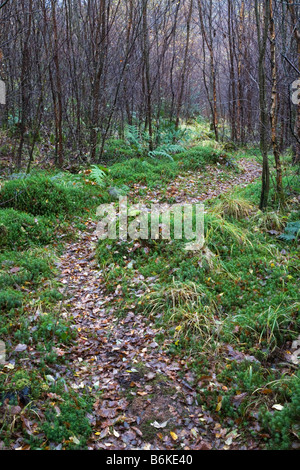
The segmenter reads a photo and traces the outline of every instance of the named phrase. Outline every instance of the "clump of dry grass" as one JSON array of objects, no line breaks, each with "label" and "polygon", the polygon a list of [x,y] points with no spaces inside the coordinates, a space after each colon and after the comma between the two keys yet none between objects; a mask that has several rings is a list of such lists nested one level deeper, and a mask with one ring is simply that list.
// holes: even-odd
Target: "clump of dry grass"
[{"label": "clump of dry grass", "polygon": [[206,244],[214,244],[214,240],[218,238],[219,234],[224,241],[229,239],[240,244],[247,244],[251,245],[251,241],[250,241],[246,230],[244,230],[223,218],[223,214],[219,212],[216,205],[212,211],[206,214],[205,223],[206,230],[205,236]]},{"label": "clump of dry grass", "polygon": [[175,336],[179,337],[182,333],[185,337],[193,335],[201,342],[202,348],[203,350],[208,347],[216,346],[216,340],[219,336],[223,326],[223,322],[218,319],[217,314],[217,308],[215,303],[211,302],[207,305],[203,305],[200,301],[196,307],[190,304],[186,304],[185,306],[175,310],[172,316],[170,317],[169,322],[174,325],[178,325],[177,327]]},{"label": "clump of dry grass", "polygon": [[147,304],[150,311],[155,313],[166,308],[166,306],[174,310],[175,309],[183,306],[188,303],[196,305],[200,300],[200,299],[205,297],[206,293],[202,286],[196,284],[192,282],[183,283],[175,281],[171,285],[158,288],[149,295],[147,297],[148,301]]},{"label": "clump of dry grass", "polygon": [[233,217],[238,220],[249,216],[254,209],[254,206],[245,199],[237,196],[233,194],[228,194],[221,196],[220,201],[213,207],[213,212],[219,214],[226,216]]},{"label": "clump of dry grass", "polygon": [[253,220],[257,227],[263,230],[264,231],[268,231],[272,230],[277,231],[281,231],[284,227],[285,225],[284,220],[280,214],[281,213],[275,212],[265,212],[259,211],[253,216]]},{"label": "clump of dry grass", "polygon": [[203,350],[209,348],[216,348],[216,341],[222,329],[223,322],[218,319],[218,312],[217,305],[204,288],[191,282],[183,283],[173,281],[172,285],[157,289],[149,295],[145,296],[147,297],[146,308],[153,314],[161,314],[170,325],[176,326],[175,333],[175,339],[181,335],[188,336],[192,335],[198,339],[201,343]]}]

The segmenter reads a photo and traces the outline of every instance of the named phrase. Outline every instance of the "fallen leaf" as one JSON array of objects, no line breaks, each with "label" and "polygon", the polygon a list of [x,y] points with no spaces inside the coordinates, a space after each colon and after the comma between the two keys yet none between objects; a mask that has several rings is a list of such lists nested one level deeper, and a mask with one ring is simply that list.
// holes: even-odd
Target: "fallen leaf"
[{"label": "fallen leaf", "polygon": [[169,419],[168,421],[161,423],[161,424],[156,421],[155,420],[152,424],[151,422],[150,425],[158,429],[165,428],[167,426]]},{"label": "fallen leaf", "polygon": [[23,352],[27,349],[27,345],[25,344],[18,344],[15,349],[15,352]]},{"label": "fallen leaf", "polygon": [[274,409],[280,411],[284,409],[284,407],[283,406],[279,404],[276,404],[271,407]]}]

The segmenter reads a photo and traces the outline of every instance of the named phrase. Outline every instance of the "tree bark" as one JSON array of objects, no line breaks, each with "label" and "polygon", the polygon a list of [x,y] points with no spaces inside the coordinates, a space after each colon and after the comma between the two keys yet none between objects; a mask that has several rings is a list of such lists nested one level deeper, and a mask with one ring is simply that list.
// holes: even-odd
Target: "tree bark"
[{"label": "tree bark", "polygon": [[273,4],[273,0],[269,0],[270,27],[271,57],[272,83],[271,111],[270,115],[271,119],[271,135],[273,151],[275,161],[276,173],[276,177],[277,193],[279,200],[280,207],[284,207],[284,195],[282,183],[282,168],[280,155],[278,143],[277,138],[278,108],[277,78],[277,70],[276,47],[276,37],[274,15]]},{"label": "tree bark", "polygon": [[268,117],[266,97],[266,80],[265,61],[268,35],[269,21],[269,0],[264,0],[264,12],[263,25],[261,25],[262,21],[258,0],[255,0],[255,9],[258,40],[259,56],[259,92],[260,114],[260,146],[263,159],[262,186],[260,205],[260,210],[266,210],[268,203],[270,184],[270,174],[268,156]]}]

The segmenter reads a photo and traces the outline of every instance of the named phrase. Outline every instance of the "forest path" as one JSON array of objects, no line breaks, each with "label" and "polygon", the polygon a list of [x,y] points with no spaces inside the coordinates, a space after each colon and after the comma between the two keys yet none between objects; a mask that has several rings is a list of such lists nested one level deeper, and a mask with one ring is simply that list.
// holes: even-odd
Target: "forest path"
[{"label": "forest path", "polygon": [[[78,335],[77,342],[72,348],[69,355],[70,360],[67,380],[71,387],[79,392],[84,389],[96,395],[98,390],[102,391],[101,397],[96,400],[92,414],[88,416],[94,432],[88,443],[89,449],[107,449],[112,450],[131,449],[183,449],[187,450],[220,449],[228,448],[227,442],[232,442],[230,449],[241,448],[241,443],[232,439],[232,429],[225,429],[206,412],[197,401],[194,375],[185,361],[169,356],[155,340],[158,330],[141,314],[134,312],[135,304],[125,318],[118,317],[118,304],[122,298],[121,285],[113,293],[107,294],[105,282],[105,274],[98,266],[94,258],[97,239],[95,232],[96,223],[90,219],[86,224],[86,230],[78,234],[78,241],[67,246],[60,263],[61,281],[65,286],[70,298],[65,302],[65,308],[74,319]],[[225,182],[218,180],[220,174],[218,168],[213,168],[205,180],[210,187],[206,187],[204,192],[197,193],[197,202],[213,197],[238,184],[246,185],[258,177],[261,167],[255,162],[245,160],[239,163],[245,168],[245,173]],[[186,203],[191,201],[187,194],[193,184],[191,176],[188,176],[189,190],[185,189]]]},{"label": "forest path", "polygon": [[[130,198],[139,198],[139,202],[150,203],[157,203],[163,201],[172,199],[176,203],[200,203],[217,197],[231,190],[236,186],[243,187],[254,181],[261,176],[261,165],[255,161],[243,158],[238,161],[238,165],[241,171],[236,173],[232,171],[226,172],[223,165],[208,165],[203,172],[197,172],[189,171],[178,177],[168,185],[166,189],[151,190],[139,183],[134,185],[130,193]],[[141,189],[145,194],[141,197],[139,196]]]}]

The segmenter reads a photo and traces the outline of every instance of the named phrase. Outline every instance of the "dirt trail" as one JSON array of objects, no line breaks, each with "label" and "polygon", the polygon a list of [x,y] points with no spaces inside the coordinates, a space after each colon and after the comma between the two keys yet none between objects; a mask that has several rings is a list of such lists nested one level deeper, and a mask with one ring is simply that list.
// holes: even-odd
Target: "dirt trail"
[{"label": "dirt trail", "polygon": [[261,176],[261,165],[255,161],[244,158],[238,161],[238,165],[241,170],[241,173],[228,173],[224,172],[224,165],[219,165],[207,166],[203,173],[198,173],[190,171],[181,176],[178,176],[173,182],[169,184],[166,191],[149,190],[146,186],[139,184],[134,185],[130,195],[132,197],[136,196],[141,189],[147,191],[146,195],[143,195],[142,200],[146,203],[157,203],[164,199],[173,199],[175,203],[197,203],[214,198],[229,191],[236,186],[245,187],[250,183],[254,181]]},{"label": "dirt trail", "polygon": [[[207,426],[213,422],[212,418],[202,410],[196,399],[196,393],[188,383],[195,379],[183,363],[175,361],[163,352],[155,341],[155,337],[158,331],[151,326],[147,325],[142,315],[130,311],[125,319],[115,318],[118,309],[115,294],[106,296],[103,279],[99,270],[91,260],[96,237],[91,234],[96,227],[90,220],[86,233],[80,233],[80,241],[69,246],[61,260],[61,270],[62,282],[68,285],[68,290],[73,292],[73,297],[66,302],[72,305],[71,313],[75,320],[79,339],[70,354],[70,367],[74,372],[73,380],[68,379],[74,388],[79,390],[85,387],[94,391],[99,387],[105,394],[96,402],[93,415],[90,419],[95,432],[94,441],[89,443],[91,448],[121,449],[165,449],[176,448],[197,449],[210,448]],[[109,433],[112,425],[115,432]],[[179,378],[180,371],[184,378]]]},{"label": "dirt trail", "polygon": [[[134,305],[126,318],[118,318],[118,303],[121,297],[121,285],[111,294],[107,295],[103,275],[94,258],[94,254],[97,238],[94,233],[96,227],[94,222],[90,220],[86,223],[86,231],[78,234],[78,241],[68,245],[60,263],[61,277],[70,298],[66,302],[66,311],[75,318],[75,327],[78,331],[78,341],[69,354],[68,383],[76,390],[85,389],[93,393],[100,389],[104,394],[96,401],[93,412],[89,417],[94,432],[88,444],[90,449],[192,449],[221,449],[225,447],[226,436],[232,429],[222,430],[220,424],[201,408],[201,403],[197,403],[197,395],[194,387],[195,379],[184,360],[176,360],[161,349],[154,339],[158,332],[152,324],[147,324],[144,317],[134,311]],[[242,165],[246,168],[247,176],[241,175],[226,184],[226,189],[238,183],[246,184],[254,180],[258,175],[260,166],[254,162],[244,161]],[[210,175],[210,186],[220,186],[214,191],[214,195],[222,193],[224,189],[222,181],[218,184],[219,170],[215,169]],[[212,192],[208,190],[195,197],[199,201],[212,197]],[[232,444],[231,449],[238,448],[241,444]]]}]

